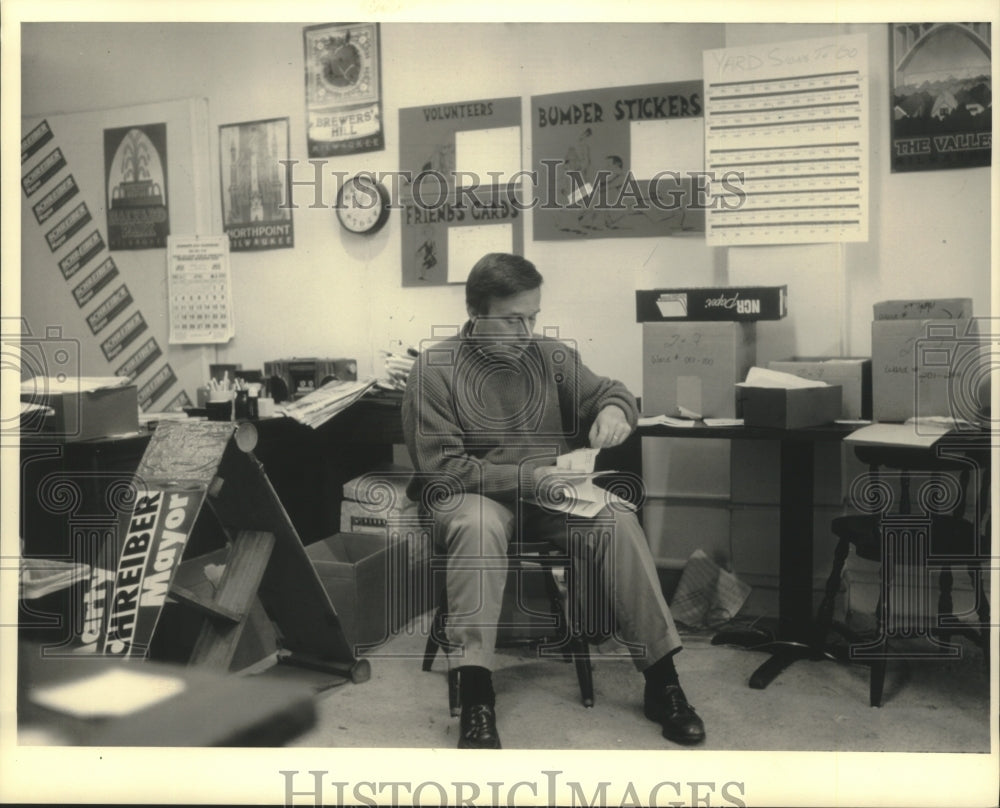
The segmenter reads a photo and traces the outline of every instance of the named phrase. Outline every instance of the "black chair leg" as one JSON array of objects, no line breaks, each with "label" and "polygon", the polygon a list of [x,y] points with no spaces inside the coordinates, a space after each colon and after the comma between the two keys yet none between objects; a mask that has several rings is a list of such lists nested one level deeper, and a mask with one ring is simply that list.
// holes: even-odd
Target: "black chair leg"
[{"label": "black chair leg", "polygon": [[593,677],[588,644],[584,638],[578,636],[573,644],[573,654],[583,706],[589,708],[594,706],[594,696]]},{"label": "black chair leg", "polygon": [[426,642],[422,666],[422,670],[426,672],[432,669],[433,662],[439,649],[443,646],[446,640],[444,632],[446,613],[444,607],[439,605],[436,610]]},{"label": "black chair leg", "polygon": [[457,717],[461,714],[460,691],[460,673],[458,668],[450,668],[448,672],[448,686],[449,708],[451,717]]}]

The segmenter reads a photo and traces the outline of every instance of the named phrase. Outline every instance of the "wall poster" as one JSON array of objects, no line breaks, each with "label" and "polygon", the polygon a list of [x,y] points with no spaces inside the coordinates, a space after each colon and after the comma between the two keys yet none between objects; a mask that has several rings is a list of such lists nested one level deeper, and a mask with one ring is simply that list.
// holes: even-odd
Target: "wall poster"
[{"label": "wall poster", "polygon": [[893,172],[991,165],[992,107],[990,23],[902,23],[891,25],[891,65],[892,149],[891,168]]},{"label": "wall poster", "polygon": [[385,148],[382,114],[379,23],[351,23],[312,26],[304,29],[308,153],[310,158],[375,151]]},{"label": "wall poster", "polygon": [[165,247],[169,232],[166,123],[104,129],[104,144],[107,216],[109,250],[130,250]]},{"label": "wall poster", "polygon": [[711,180],[712,204],[708,207],[706,241],[713,246],[867,241],[868,235],[868,204],[869,170],[868,39],[864,33],[710,50],[703,53],[705,85],[705,169]]},{"label": "wall poster", "polygon": [[533,218],[535,240],[661,236],[704,232],[703,184],[703,85],[699,79],[681,82],[590,90],[531,97],[533,173],[536,185]]},{"label": "wall poster", "polygon": [[399,110],[400,151],[399,195],[401,207],[402,281],[403,287],[464,283],[474,263],[487,252],[523,252],[524,209],[521,197],[521,101],[517,97],[448,103]]},{"label": "wall poster", "polygon": [[223,125],[219,126],[220,173],[224,231],[229,237],[229,250],[235,252],[275,249],[294,246],[294,234],[291,208],[285,203],[288,199],[286,173],[281,162],[289,159],[289,118],[282,118]]}]

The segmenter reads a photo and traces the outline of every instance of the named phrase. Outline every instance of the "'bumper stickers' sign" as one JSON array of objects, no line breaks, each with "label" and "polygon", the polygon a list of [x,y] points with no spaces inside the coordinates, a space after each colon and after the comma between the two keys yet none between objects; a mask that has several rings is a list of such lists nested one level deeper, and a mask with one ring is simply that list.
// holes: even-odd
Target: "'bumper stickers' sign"
[{"label": "'bumper stickers' sign", "polygon": [[166,123],[104,130],[104,143],[109,249],[140,249],[165,247],[169,231],[166,138]]}]

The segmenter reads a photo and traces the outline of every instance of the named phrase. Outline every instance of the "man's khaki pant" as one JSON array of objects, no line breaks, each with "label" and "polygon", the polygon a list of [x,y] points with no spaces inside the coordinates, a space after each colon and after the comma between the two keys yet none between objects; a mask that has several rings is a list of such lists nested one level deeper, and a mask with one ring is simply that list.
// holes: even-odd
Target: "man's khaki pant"
[{"label": "man's khaki pant", "polygon": [[601,609],[599,604],[612,606],[618,638],[628,643],[637,669],[642,670],[681,647],[681,640],[663,595],[645,534],[634,513],[620,506],[606,507],[592,520],[575,517],[523,503],[504,504],[489,498],[473,494],[458,495],[444,508],[433,512],[436,538],[447,554],[446,577],[448,616],[447,639],[456,646],[449,663],[453,665],[475,665],[492,669],[499,620],[508,567],[507,548],[517,528],[523,541],[547,541],[574,557],[574,574],[585,582],[583,590],[589,592],[592,608]]}]

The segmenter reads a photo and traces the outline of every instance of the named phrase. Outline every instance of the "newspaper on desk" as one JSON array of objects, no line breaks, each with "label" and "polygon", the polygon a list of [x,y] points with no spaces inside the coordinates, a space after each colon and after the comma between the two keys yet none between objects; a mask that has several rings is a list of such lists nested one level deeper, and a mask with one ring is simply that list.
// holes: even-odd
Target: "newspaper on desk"
[{"label": "newspaper on desk", "polygon": [[279,406],[277,411],[311,428],[319,427],[362,397],[377,381],[370,377],[362,380],[352,381],[334,380],[327,383],[298,400]]}]

